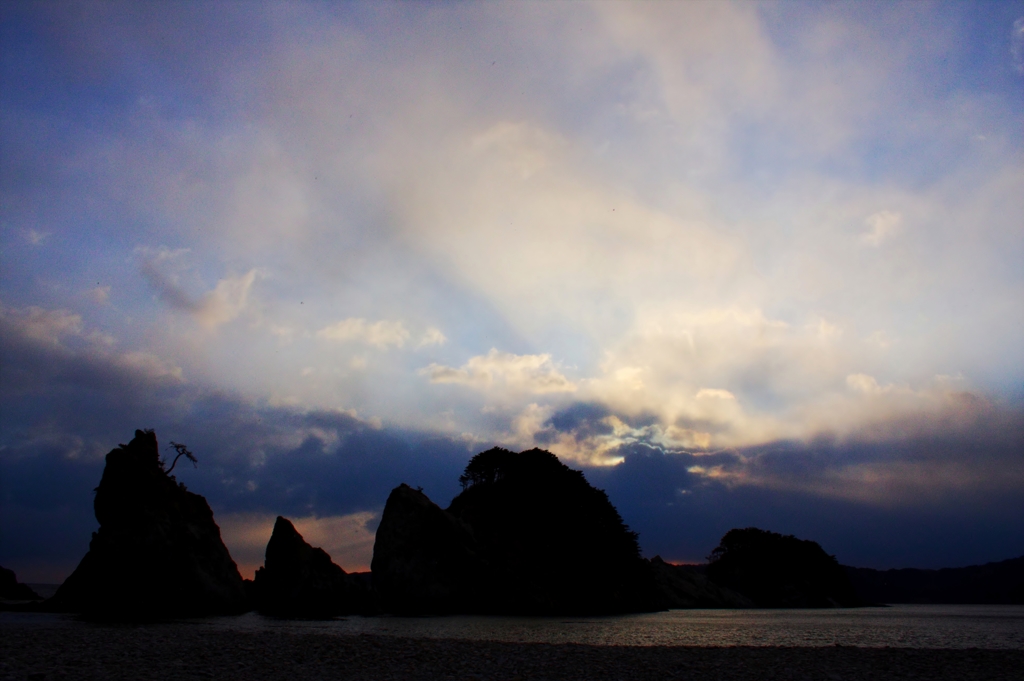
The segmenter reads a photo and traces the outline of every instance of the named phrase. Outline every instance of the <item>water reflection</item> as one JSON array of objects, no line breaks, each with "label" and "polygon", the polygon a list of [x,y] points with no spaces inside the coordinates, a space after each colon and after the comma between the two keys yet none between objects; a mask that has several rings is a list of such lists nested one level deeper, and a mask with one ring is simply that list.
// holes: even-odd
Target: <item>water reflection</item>
[{"label": "water reflection", "polygon": [[290,621],[269,619],[253,613],[238,617],[201,620],[205,625],[238,629],[277,629],[345,634],[371,633],[396,636],[522,642],[576,643],[596,645],[773,646],[817,647],[834,645],[876,647],[1024,649],[1024,606],[901,605],[884,608],[821,610],[680,610],[649,614],[587,618],[502,617],[464,616],[418,618],[386,617],[355,617],[329,621]]}]

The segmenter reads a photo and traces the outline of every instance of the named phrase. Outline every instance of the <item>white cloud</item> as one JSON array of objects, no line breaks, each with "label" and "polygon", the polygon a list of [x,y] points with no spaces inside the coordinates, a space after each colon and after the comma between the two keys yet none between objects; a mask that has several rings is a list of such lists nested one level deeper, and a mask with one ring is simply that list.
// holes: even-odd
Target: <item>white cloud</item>
[{"label": "white cloud", "polygon": [[[1003,97],[968,92],[936,99],[918,68],[959,34],[910,30],[896,42],[866,18],[723,3],[539,5],[512,8],[499,3],[468,12],[453,5],[432,8],[433,17],[485,17],[455,43],[442,20],[400,41],[296,5],[273,56],[213,66],[229,82],[246,82],[261,96],[258,110],[236,110],[242,129],[153,117],[132,144],[102,144],[122,150],[102,187],[132,187],[131,204],[156,239],[193,248],[141,250],[144,273],[165,302],[213,329],[256,309],[268,335],[248,340],[239,325],[196,339],[191,326],[168,323],[120,286],[117,312],[135,317],[139,338],[162,338],[194,376],[188,353],[209,363],[210,380],[256,397],[280,391],[304,406],[350,404],[394,422],[421,424],[443,411],[452,414],[452,429],[490,438],[497,421],[477,409],[503,390],[505,414],[572,396],[614,406],[624,413],[656,415],[665,440],[698,446],[733,446],[847,427],[865,413],[873,385],[846,376],[877,376],[886,385],[919,385],[931,375],[965,370],[967,386],[1020,374],[1020,273],[1009,256],[1019,251],[1020,161]],[[551,354],[519,356],[493,351],[460,365],[430,364],[420,375],[481,389],[477,404],[436,404],[436,390],[409,371],[408,356],[351,348],[357,356],[338,361],[331,340],[384,348],[440,346],[447,336],[493,347],[539,347]],[[211,287],[184,261],[201,252],[205,266],[257,262],[269,285],[254,290],[254,270]],[[480,46],[537,60],[481,73],[475,63]],[[392,319],[445,319],[446,331],[396,321],[322,316],[336,309],[373,310]],[[948,145],[981,130],[989,140],[984,152]],[[764,12],[797,17],[791,33],[767,26]],[[107,156],[85,152],[82,167],[105,167]],[[895,5],[879,14],[878,23],[907,18]],[[712,398],[708,386],[729,386],[733,399]],[[110,229],[132,233],[126,213]],[[490,25],[501,23],[504,41],[495,41]],[[879,145],[911,153],[877,155]],[[885,325],[899,340],[871,332]],[[314,26],[299,39],[294,25]]]},{"label": "white cloud", "polygon": [[251,289],[258,272],[254,269],[243,275],[221,279],[213,290],[203,295],[194,310],[195,318],[203,325],[209,328],[213,328],[236,319],[246,307]]},{"label": "white cloud", "polygon": [[212,329],[238,318],[246,307],[252,287],[259,272],[254,268],[241,275],[229,276],[219,280],[214,288],[195,299],[180,284],[181,274],[189,270],[184,258],[190,253],[190,249],[180,249],[137,247],[134,252],[143,259],[140,266],[141,273],[153,287],[161,299],[175,309],[187,312],[203,326]]},{"label": "white cloud", "polygon": [[438,329],[430,326],[424,334],[416,347],[422,347],[434,345],[443,345],[447,340],[446,336]]},{"label": "white cloud", "polygon": [[576,391],[578,387],[558,371],[549,354],[529,355],[518,355],[502,352],[492,348],[488,354],[472,357],[462,368],[454,368],[434,363],[418,371],[422,375],[427,376],[432,383],[456,383],[483,389],[495,387],[504,387],[529,393],[555,393]]},{"label": "white cloud", "polygon": [[384,349],[390,346],[401,348],[409,338],[410,334],[401,321],[382,320],[371,323],[362,318],[348,318],[318,330],[316,336],[325,340],[358,342]]},{"label": "white cloud", "polygon": [[869,375],[860,373],[851,374],[846,377],[846,384],[852,390],[867,394],[879,394],[885,391],[885,388],[881,387],[876,379]]},{"label": "white cloud", "polygon": [[129,352],[116,356],[116,363],[128,369],[152,379],[167,379],[175,383],[184,383],[183,369],[166,361],[151,353],[145,352]]},{"label": "white cloud", "polygon": [[730,400],[734,400],[736,399],[734,394],[724,389],[714,389],[702,388],[696,393],[695,398],[699,400],[704,399]]},{"label": "white cloud", "polygon": [[842,334],[842,328],[835,324],[830,323],[826,320],[822,318],[817,323],[812,325],[819,339],[823,341],[831,341],[839,338]]},{"label": "white cloud", "polygon": [[870,229],[862,235],[862,242],[876,248],[896,234],[902,225],[903,218],[900,213],[883,210],[867,217],[863,223]]},{"label": "white cloud", "polygon": [[892,346],[894,341],[890,337],[884,330],[875,330],[864,340],[868,344],[883,350],[887,349]]}]

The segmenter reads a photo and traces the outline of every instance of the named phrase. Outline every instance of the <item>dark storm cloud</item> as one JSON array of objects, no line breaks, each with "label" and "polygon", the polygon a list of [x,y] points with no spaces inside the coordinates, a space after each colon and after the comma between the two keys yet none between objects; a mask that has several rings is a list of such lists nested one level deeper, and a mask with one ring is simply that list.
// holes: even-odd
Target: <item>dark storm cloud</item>
[{"label": "dark storm cloud", "polygon": [[611,435],[615,428],[608,422],[607,417],[614,415],[621,421],[634,428],[641,428],[657,423],[657,416],[649,414],[616,414],[606,405],[596,402],[576,402],[557,411],[544,423],[544,427],[533,436],[538,443],[545,444],[556,441],[560,434],[571,434],[578,442],[594,437]]},{"label": "dark storm cloud", "polygon": [[596,403],[577,402],[553,414],[544,425],[544,429],[534,435],[535,440],[544,444],[555,441],[559,433],[572,433],[578,440],[596,436],[612,434],[613,430],[612,426],[603,420],[612,413],[606,406]]},{"label": "dark storm cloud", "polygon": [[605,490],[631,528],[639,533],[645,555],[701,562],[729,529],[751,525],[813,539],[848,564],[878,567],[942,567],[984,562],[1024,554],[1024,409],[997,405],[967,393],[953,396],[947,409],[927,414],[889,418],[848,436],[823,435],[806,442],[781,440],[757,446],[709,452],[666,449],[659,441],[656,421],[623,415],[600,403],[577,403],[554,414],[542,432],[553,442],[559,434],[570,434],[582,446],[611,434],[606,420],[612,416],[634,428],[628,442],[608,452],[608,456],[623,458],[618,466],[586,468],[588,480]]},{"label": "dark storm cloud", "polygon": [[605,489],[632,530],[638,531],[645,554],[683,560],[703,560],[725,532],[734,527],[756,526],[815,540],[847,564],[877,567],[939,567],[980,563],[1024,554],[1024,494],[1020,480],[1024,466],[1024,413],[1019,409],[1001,408],[966,396],[958,420],[919,418],[881,425],[857,438],[820,437],[809,442],[784,441],[712,454],[672,451],[646,442],[626,445],[611,453],[624,457],[621,465],[585,471],[592,483]]}]

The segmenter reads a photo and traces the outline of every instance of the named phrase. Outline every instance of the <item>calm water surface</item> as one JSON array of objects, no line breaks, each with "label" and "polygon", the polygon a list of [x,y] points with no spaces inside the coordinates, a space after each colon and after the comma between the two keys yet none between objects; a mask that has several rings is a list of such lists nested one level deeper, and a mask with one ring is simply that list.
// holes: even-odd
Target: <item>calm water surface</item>
[{"label": "calm water surface", "polygon": [[977,606],[899,605],[890,607],[835,610],[678,610],[649,614],[586,618],[564,618],[460,616],[421,618],[378,617],[368,618],[354,617],[331,621],[301,622],[275,620],[251,614],[236,618],[205,620],[210,625],[241,629],[278,628],[287,630],[385,634],[400,636],[524,642],[577,643],[600,645],[775,646],[827,646],[836,645],[874,647],[1024,649],[1024,606]]},{"label": "calm water surface", "polygon": [[[278,620],[251,613],[240,616],[184,620],[191,626],[242,631],[276,630],[347,635],[366,633],[408,637],[635,646],[785,646],[808,647],[836,645],[870,647],[1024,649],[1024,606],[983,606],[899,605],[890,607],[835,610],[677,610],[659,613],[608,617],[576,618],[469,616],[411,618],[395,617],[354,617],[323,621]],[[0,612],[0,625],[31,626],[39,625],[84,626],[71,617],[63,615]]]}]

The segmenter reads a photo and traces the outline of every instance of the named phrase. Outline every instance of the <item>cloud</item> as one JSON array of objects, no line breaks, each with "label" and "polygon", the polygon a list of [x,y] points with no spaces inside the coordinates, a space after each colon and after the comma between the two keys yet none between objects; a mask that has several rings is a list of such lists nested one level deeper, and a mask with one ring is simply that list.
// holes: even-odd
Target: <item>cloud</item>
[{"label": "cloud", "polygon": [[874,377],[860,373],[855,374],[851,374],[846,377],[846,384],[852,390],[858,391],[865,394],[880,394],[892,390],[891,386],[882,387]]},{"label": "cloud", "polygon": [[438,329],[430,326],[424,334],[417,346],[418,347],[424,347],[434,345],[443,345],[447,340],[446,336]]},{"label": "cloud", "polygon": [[189,253],[189,249],[176,249],[172,250],[165,247],[154,249],[139,247],[135,252],[142,257],[140,271],[162,300],[175,309],[188,312],[194,312],[197,308],[197,303],[178,286],[176,274],[165,272],[165,267],[170,265],[177,269],[181,268],[181,260]]},{"label": "cloud", "polygon": [[152,353],[135,351],[123,353],[115,357],[115,363],[138,374],[146,376],[152,379],[169,379],[176,382],[184,382],[183,369],[174,365]]},{"label": "cloud", "polygon": [[212,329],[237,319],[245,308],[258,273],[255,268],[241,275],[231,276],[220,279],[213,289],[194,298],[179,285],[179,273],[184,267],[182,260],[189,253],[189,249],[172,249],[163,248],[157,249],[137,248],[136,253],[142,255],[141,272],[163,301],[176,310],[187,312],[203,326]]},{"label": "cloud", "polygon": [[[435,428],[445,444],[494,442],[549,446],[567,459],[668,473],[688,456],[670,502],[715,526],[714,503],[731,504],[737,524],[793,505],[791,519],[829,503],[835,520],[867,511],[872,484],[917,499],[927,495],[907,481],[926,480],[955,504],[964,489],[948,481],[990,476],[952,461],[908,463],[896,444],[869,461],[865,449],[912,427],[943,433],[954,391],[1013,401],[1021,386],[1021,143],[1006,48],[1019,60],[1018,10],[1001,6],[976,21],[926,5],[889,4],[874,12],[818,10],[803,3],[484,4],[410,5],[340,14],[309,4],[269,13],[194,4],[81,14],[69,6],[24,10],[24,44],[37,58],[16,64],[3,100],[2,227],[6,315],[3,363],[7,436],[43,452],[42,433],[59,431],[61,451],[100,452],[139,424],[179,429],[217,453],[218,473],[202,479],[223,509],[336,517],[369,509],[342,506],[324,479],[363,499],[339,467],[379,490],[402,470],[436,481],[413,464]],[[152,65],[139,97],[84,101],[66,82],[139,84],[138,59]],[[383,449],[403,453],[380,479],[353,461]],[[101,281],[117,293],[116,305],[85,305],[83,291]],[[274,35],[274,50],[224,37],[225,21],[240,29],[230,35]],[[356,420],[315,430],[310,415],[336,410]],[[857,453],[861,460],[813,471],[812,463]],[[664,514],[656,517],[681,534],[705,531]],[[939,385],[938,374],[962,375],[956,386]],[[986,458],[964,440],[964,459]],[[57,93],[68,106],[38,108]],[[274,461],[289,458],[309,481]],[[652,515],[646,530],[669,540]],[[133,250],[140,242],[186,247]],[[999,447],[979,432],[976,447]],[[639,459],[645,447],[668,458]]]},{"label": "cloud", "polygon": [[401,321],[394,321],[382,320],[370,323],[361,318],[348,318],[318,330],[316,336],[323,339],[338,341],[352,341],[374,346],[380,349],[385,349],[389,346],[401,348],[409,338],[410,334]]},{"label": "cloud", "polygon": [[234,320],[240,315],[246,306],[251,288],[257,276],[257,271],[253,269],[244,274],[219,280],[217,284],[213,290],[203,295],[193,311],[195,318],[203,325],[210,329]]},{"label": "cloud", "polygon": [[736,400],[735,395],[728,391],[723,389],[718,389],[702,388],[695,394],[695,399],[699,400],[704,399],[731,400]]},{"label": "cloud", "polygon": [[[961,456],[964,441],[950,433],[934,439],[909,439],[876,446],[828,440],[801,444],[781,442],[755,450],[700,456],[637,444],[621,449],[622,465],[587,470],[588,480],[606,491],[630,527],[639,532],[643,554],[694,562],[703,562],[723,534],[734,527],[757,526],[818,541],[844,564],[879,568],[960,566],[1004,559],[1018,554],[1024,535],[1024,522],[1016,511],[1024,499],[1014,483],[1002,484],[993,477],[979,487],[977,472],[961,478],[967,471],[948,467]],[[1013,439],[990,435],[979,429],[975,446],[994,453],[984,465],[986,477],[1018,458]],[[926,489],[935,476],[924,463],[904,468],[892,461],[895,452],[909,450],[919,455],[931,452],[948,461],[937,468],[942,482],[938,488]],[[858,495],[844,496],[841,478],[858,477]],[[717,470],[726,476],[707,475]]]},{"label": "cloud", "polygon": [[870,246],[877,247],[892,237],[901,227],[903,218],[900,213],[884,210],[873,214],[866,218],[864,223],[869,229],[862,237],[862,241]]},{"label": "cloud", "polygon": [[70,336],[81,336],[83,328],[82,316],[67,310],[48,310],[35,306],[31,306],[23,310],[9,308],[0,304],[0,321],[12,331],[29,339],[59,346],[62,338]]},{"label": "cloud", "polygon": [[[60,581],[80,559],[95,528],[90,495],[102,471],[102,456],[137,427],[154,427],[162,441],[186,442],[199,458],[199,469],[183,469],[180,480],[208,499],[243,570],[257,566],[275,514],[302,521],[301,532],[351,569],[363,568],[376,519],[390,490],[401,482],[423,486],[430,497],[443,505],[458,492],[457,477],[469,458],[491,444],[371,423],[348,412],[271,405],[166,377],[144,365],[67,346],[89,329],[57,333],[65,342],[54,344],[51,332],[29,336],[29,313],[5,310],[0,327],[0,351],[5,359],[4,381],[0,385],[0,528],[5,538],[0,550],[3,563]],[[524,412],[526,435],[549,436],[554,446],[604,447],[604,467],[584,467],[590,482],[606,489],[628,524],[640,532],[645,554],[692,560],[703,559],[728,528],[753,524],[817,539],[847,562],[887,567],[955,564],[1001,558],[1007,537],[1024,537],[1024,522],[1012,510],[1020,507],[1024,412],[962,393],[947,393],[936,408],[901,413],[888,407],[854,433],[799,441],[783,440],[719,451],[664,446],[666,425],[657,413],[633,414],[599,402],[579,402],[554,411],[536,405]],[[946,538],[922,553],[909,554],[899,533]],[[62,537],[60,547],[39,548],[39,536]]]},{"label": "cloud", "polygon": [[419,370],[420,375],[426,376],[433,383],[451,383],[465,385],[481,389],[507,389],[535,394],[573,392],[578,387],[558,371],[549,354],[523,355],[501,352],[493,348],[485,355],[472,357],[459,369],[433,363]]},{"label": "cloud", "polygon": [[164,386],[179,384],[184,381],[182,369],[173,363],[150,352],[117,350],[113,337],[93,331],[88,332],[79,315],[65,310],[50,310],[34,307],[21,310],[0,305],[0,349],[5,360],[4,377],[6,395],[44,396],[47,389],[62,390],[73,385],[87,389],[91,380],[99,381],[105,388],[116,384],[129,393],[150,388],[157,390]]},{"label": "cloud", "polygon": [[[278,406],[180,380],[180,371],[145,353],[100,352],[87,345],[77,350],[36,332],[40,315],[5,309],[0,317],[0,354],[4,359],[3,379],[0,383],[0,534],[0,559],[60,582],[77,564],[95,527],[91,494],[102,472],[104,454],[140,427],[154,427],[162,444],[172,440],[186,443],[199,459],[199,468],[181,472],[178,479],[209,500],[219,519],[237,514],[271,518],[277,514],[308,520],[307,534],[353,568],[364,568],[374,520],[392,488],[403,482],[423,486],[433,498],[443,502],[458,493],[458,476],[473,452],[465,440],[392,427],[339,410],[309,410],[286,405]],[[39,551],[40,537],[69,537],[68,542]],[[251,549],[242,530],[238,545]]]}]

